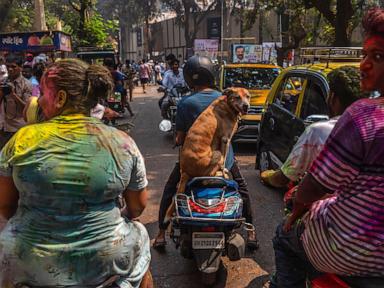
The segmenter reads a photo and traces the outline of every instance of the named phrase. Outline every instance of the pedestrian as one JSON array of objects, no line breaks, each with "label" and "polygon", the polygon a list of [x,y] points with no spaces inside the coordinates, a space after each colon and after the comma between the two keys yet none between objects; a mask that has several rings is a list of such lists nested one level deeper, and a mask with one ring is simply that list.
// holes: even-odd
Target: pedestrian
[{"label": "pedestrian", "polygon": [[32,74],[32,65],[30,64],[23,64],[22,70],[22,74],[24,78],[25,78],[31,82]]},{"label": "pedestrian", "polygon": [[0,149],[4,146],[11,137],[22,127],[26,125],[23,115],[23,111],[28,98],[32,96],[32,85],[27,79],[22,76],[22,70],[23,60],[22,56],[10,53],[6,57],[6,65],[8,73],[8,79],[6,83],[6,88],[0,89],[0,101],[1,109],[4,113],[4,121],[2,129],[0,132]]},{"label": "pedestrian", "polygon": [[126,61],[128,61],[125,67],[125,70],[123,71],[126,77],[126,79],[124,82],[125,89],[128,90],[129,94],[129,101],[132,102],[133,100],[133,94],[134,86],[134,81],[136,74],[136,72],[133,67],[129,64],[129,60]]},{"label": "pedestrian", "polygon": [[[10,220],[0,234],[0,278],[7,277],[13,287],[25,286],[32,287],[153,287],[149,271],[150,257],[150,240],[144,225],[135,220],[142,212],[146,205],[148,195],[146,187],[148,182],[143,158],[134,141],[124,132],[103,124],[100,120],[90,116],[90,111],[101,99],[105,99],[112,93],[113,79],[107,69],[100,65],[90,65],[77,59],[65,59],[52,64],[42,78],[42,95],[38,101],[46,120],[40,123],[26,126],[19,130],[0,153],[0,215]],[[11,287],[4,284],[0,279],[0,287]]]},{"label": "pedestrian", "polygon": [[46,68],[44,62],[39,62],[34,65],[32,69],[32,73],[33,75],[31,79],[32,87],[32,96],[39,97],[40,97],[40,82],[43,74]]},{"label": "pedestrian", "polygon": [[[345,276],[384,277],[384,242],[383,237],[384,229],[384,188],[384,97],[373,99],[362,99],[351,105],[340,118],[333,129],[324,147],[299,185],[294,200],[293,213],[278,226],[273,243],[275,254],[276,272],[270,287],[289,288],[306,288],[306,280],[321,273],[330,273]],[[367,12],[363,18],[363,26],[365,33],[362,57],[360,64],[362,90],[368,92],[377,90],[384,96],[384,62],[384,9],[376,8]],[[359,287],[369,287],[362,282]]]},{"label": "pedestrian", "polygon": [[126,107],[132,118],[134,114],[130,105],[129,101],[127,101],[127,91],[124,86],[124,81],[126,80],[126,76],[121,72],[117,70],[117,66],[114,62],[112,58],[108,58],[104,59],[104,66],[106,66],[110,72],[114,81],[114,93],[120,97],[121,101],[121,110],[120,112],[124,113]]},{"label": "pedestrian", "polygon": [[7,80],[8,76],[8,72],[6,67],[4,58],[1,55],[0,58],[0,84],[4,83]]},{"label": "pedestrian", "polygon": [[146,88],[146,85],[149,81],[150,76],[151,72],[149,67],[148,64],[147,65],[144,58],[139,64],[139,71],[140,81],[143,89],[143,93],[146,93],[145,86]]}]

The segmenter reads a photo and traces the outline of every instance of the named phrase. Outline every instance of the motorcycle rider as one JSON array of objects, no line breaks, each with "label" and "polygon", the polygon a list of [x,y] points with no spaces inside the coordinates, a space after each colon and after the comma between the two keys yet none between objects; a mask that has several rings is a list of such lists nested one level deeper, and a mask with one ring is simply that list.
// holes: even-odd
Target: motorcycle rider
[{"label": "motorcycle rider", "polygon": [[[183,87],[185,87],[185,82],[183,74],[183,70],[179,68],[179,62],[180,61],[175,58],[171,60],[170,59],[169,63],[171,70],[165,74],[164,78],[162,81],[162,86],[169,90],[176,86]],[[167,91],[166,91],[159,101],[159,105],[161,110],[161,114],[164,119],[167,119],[167,111],[168,107],[170,104],[166,99],[167,95],[168,95]]]},{"label": "motorcycle rider", "polygon": [[344,66],[331,71],[327,76],[330,88],[330,92],[327,98],[327,103],[329,112],[331,119],[314,123],[308,126],[302,134],[293,148],[288,157],[280,169],[274,170],[267,170],[261,173],[261,180],[263,183],[276,188],[283,188],[287,186],[289,182],[298,182],[299,180],[310,167],[313,161],[321,151],[328,137],[340,116],[352,103],[364,96],[361,92],[359,86],[360,74],[359,69],[353,66]]},{"label": "motorcycle rider", "polygon": [[[196,56],[192,56],[187,62],[183,69],[184,78],[188,86],[193,89],[193,93],[189,96],[183,98],[179,103],[177,108],[178,112],[176,118],[176,145],[182,145],[189,129],[201,113],[218,97],[222,95],[219,91],[214,90],[214,65],[208,57]],[[170,204],[177,190],[177,185],[180,179],[180,167],[178,162],[172,171],[164,188],[159,211],[159,231],[157,236],[153,245],[154,248],[162,248],[166,245],[165,234],[168,224],[163,223],[166,211]],[[239,191],[243,199],[243,215],[248,223],[252,223],[253,219],[247,185],[241,174],[234,155],[231,145],[226,160],[226,167],[232,174],[233,178],[239,185]],[[257,249],[258,245],[255,230],[248,230],[248,247],[252,249]]]},{"label": "motorcycle rider", "polygon": [[[323,272],[346,276],[373,277],[384,277],[384,217],[384,188],[384,98],[382,96],[374,99],[362,99],[351,105],[340,118],[331,133],[324,147],[299,185],[294,202],[293,212],[277,229],[273,240],[275,253],[276,273],[270,288],[299,288],[306,287],[306,278],[315,270]],[[363,91],[378,91],[384,96],[384,25],[384,9],[375,8],[368,11],[362,20],[365,33],[363,48],[363,57],[360,63],[361,78],[360,83]],[[331,197],[321,198],[330,193]],[[359,287],[366,287],[369,285],[359,285]]]}]

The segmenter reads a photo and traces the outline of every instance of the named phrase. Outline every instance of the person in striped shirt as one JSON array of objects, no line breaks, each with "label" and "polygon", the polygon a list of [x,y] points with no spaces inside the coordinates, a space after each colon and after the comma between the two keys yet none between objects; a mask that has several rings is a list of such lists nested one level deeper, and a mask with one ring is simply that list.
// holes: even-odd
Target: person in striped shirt
[{"label": "person in striped shirt", "polygon": [[[276,273],[270,287],[289,288],[305,288],[305,280],[320,272],[332,273],[345,276],[384,277],[384,97],[374,99],[363,99],[356,102],[349,107],[336,124],[323,149],[298,187],[293,211],[289,218],[278,227],[273,241],[275,253]],[[378,91],[384,96],[384,33],[384,10],[376,8],[367,12],[363,20],[363,25],[366,34],[363,50],[363,58],[360,64],[362,91]]]}]

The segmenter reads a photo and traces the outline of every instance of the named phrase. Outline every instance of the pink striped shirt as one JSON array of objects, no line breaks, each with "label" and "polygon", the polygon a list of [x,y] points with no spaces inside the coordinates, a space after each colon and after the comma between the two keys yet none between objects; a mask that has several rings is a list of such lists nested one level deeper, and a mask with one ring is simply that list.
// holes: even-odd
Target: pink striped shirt
[{"label": "pink striped shirt", "polygon": [[340,118],[327,141],[325,147],[314,162],[309,172],[313,175],[318,182],[334,192],[331,198],[315,202],[304,220],[306,228],[302,236],[304,248],[312,264],[320,271],[344,275],[359,275],[384,276],[384,97],[376,99],[363,99],[353,104]]}]

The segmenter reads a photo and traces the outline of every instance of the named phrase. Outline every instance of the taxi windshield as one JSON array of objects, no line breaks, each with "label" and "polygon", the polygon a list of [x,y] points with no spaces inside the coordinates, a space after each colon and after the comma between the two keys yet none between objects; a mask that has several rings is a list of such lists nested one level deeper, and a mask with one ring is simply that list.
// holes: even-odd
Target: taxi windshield
[{"label": "taxi windshield", "polygon": [[280,72],[280,68],[270,68],[240,67],[238,68],[224,68],[224,89],[230,87],[243,87],[249,89],[266,90],[270,90],[274,81]]}]

